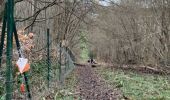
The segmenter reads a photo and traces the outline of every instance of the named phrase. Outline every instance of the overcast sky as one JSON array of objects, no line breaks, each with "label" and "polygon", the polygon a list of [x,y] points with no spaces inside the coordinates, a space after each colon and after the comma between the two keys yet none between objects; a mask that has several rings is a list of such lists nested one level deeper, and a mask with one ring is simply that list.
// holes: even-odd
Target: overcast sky
[{"label": "overcast sky", "polygon": [[[99,0],[99,3],[104,6],[108,6],[109,5],[109,1],[111,0]],[[113,0],[114,2],[118,2],[120,0]]]}]

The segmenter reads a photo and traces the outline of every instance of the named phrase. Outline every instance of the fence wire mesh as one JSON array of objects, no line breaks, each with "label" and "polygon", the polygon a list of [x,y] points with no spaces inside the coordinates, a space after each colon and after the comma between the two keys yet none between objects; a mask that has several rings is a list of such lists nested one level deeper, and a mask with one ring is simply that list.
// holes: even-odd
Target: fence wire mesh
[{"label": "fence wire mesh", "polygon": [[[32,100],[36,100],[37,98],[41,98],[41,96],[49,95],[49,90],[51,94],[52,93],[56,93],[54,92],[58,90],[64,85],[64,81],[68,74],[75,68],[74,61],[75,58],[70,49],[61,45],[56,43],[56,41],[52,40],[49,42],[49,46],[47,46],[47,40],[44,41],[46,41],[46,45],[45,43],[44,46],[37,48],[33,49],[29,54],[25,54],[25,58],[26,56],[29,60],[31,67],[30,71],[26,74],[29,80],[28,82],[30,87],[30,91],[32,96]],[[23,93],[20,92],[20,84],[22,83],[22,79],[23,79],[22,75],[18,75],[18,73],[17,69],[15,65],[17,59],[15,58],[18,58],[18,54],[16,54],[17,51],[15,47],[12,55],[13,59],[13,64],[12,69],[13,73],[11,77],[12,77],[12,81],[10,83],[12,84],[13,88],[11,93],[12,95],[12,99],[17,100],[23,100],[27,99],[27,92]],[[5,80],[6,74],[6,60],[5,51],[4,53],[1,58],[2,58],[2,65],[0,68],[0,99],[4,100],[6,93],[5,88],[6,78]],[[49,52],[49,56],[48,55]]]}]

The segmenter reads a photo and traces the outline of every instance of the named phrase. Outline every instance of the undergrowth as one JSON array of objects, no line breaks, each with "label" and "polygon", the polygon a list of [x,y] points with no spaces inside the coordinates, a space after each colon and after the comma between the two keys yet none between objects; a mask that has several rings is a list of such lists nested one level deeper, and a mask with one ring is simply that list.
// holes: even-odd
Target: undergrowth
[{"label": "undergrowth", "polygon": [[[39,62],[32,65],[33,71],[35,71],[31,74],[35,77],[33,78],[32,76],[32,80],[31,83],[36,84],[38,85],[34,87],[42,87],[42,83],[45,84],[44,85],[42,89],[38,89],[42,91],[38,91],[41,92],[42,92],[40,97],[38,97],[38,99],[43,100],[50,100],[48,99],[57,100],[75,100],[75,98],[79,98],[74,95],[75,92],[74,89],[76,85],[76,76],[74,75],[74,71],[67,76],[65,80],[64,84],[60,85],[58,84],[59,82],[59,71],[58,67],[59,65],[52,64],[50,74],[50,92],[48,89],[47,84],[46,86],[47,80],[47,76],[46,78],[47,72],[47,66],[45,62],[44,61],[40,62]],[[48,92],[43,92],[43,91],[47,91]],[[41,84],[41,80],[42,82]]]},{"label": "undergrowth", "polygon": [[76,94],[76,89],[75,91],[77,82],[76,76],[73,70],[73,74],[72,72],[65,80],[65,84],[64,88],[57,92],[55,96],[55,100],[79,100],[79,98]]},{"label": "undergrowth", "polygon": [[[32,93],[33,100],[68,100],[75,100],[75,98],[79,98],[74,96],[74,87],[77,81],[76,80],[76,75],[75,77],[74,72],[69,74],[65,80],[65,84],[61,87],[59,86],[58,81],[59,75],[58,68],[58,64],[56,64],[56,61],[54,64],[52,63],[50,74],[50,88],[48,88],[47,82],[47,65],[45,60],[43,60],[41,61],[35,62],[31,64],[31,69],[29,73],[28,74],[29,84],[31,91],[31,95]],[[0,96],[0,100],[5,100],[5,90],[4,88],[5,84],[1,84],[2,83],[4,83],[5,79],[4,81],[0,81]],[[14,98],[23,97],[24,95],[21,96],[20,92],[18,91]],[[14,85],[15,89],[12,91],[15,91],[20,88],[17,87],[17,83],[15,81]]]},{"label": "undergrowth", "polygon": [[111,70],[108,68],[104,67],[100,67],[96,69],[98,71],[102,78],[104,78],[106,82],[107,82],[114,88],[120,88],[123,93],[123,95],[131,100],[170,100],[170,79],[168,79],[168,76],[164,76],[148,74],[139,74],[135,72],[126,71],[120,70]]}]

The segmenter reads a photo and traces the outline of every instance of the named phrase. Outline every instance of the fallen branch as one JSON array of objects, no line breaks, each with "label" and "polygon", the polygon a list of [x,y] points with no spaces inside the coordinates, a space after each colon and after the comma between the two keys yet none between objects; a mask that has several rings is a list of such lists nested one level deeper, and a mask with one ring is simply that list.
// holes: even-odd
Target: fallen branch
[{"label": "fallen branch", "polygon": [[165,75],[170,74],[170,72],[167,70],[162,70],[163,68],[158,69],[157,67],[153,68],[155,67],[146,66],[142,66],[130,65],[123,65],[121,66],[117,67],[119,66],[113,68],[118,68],[126,70],[131,70],[140,72],[144,73],[153,74],[158,74]]}]

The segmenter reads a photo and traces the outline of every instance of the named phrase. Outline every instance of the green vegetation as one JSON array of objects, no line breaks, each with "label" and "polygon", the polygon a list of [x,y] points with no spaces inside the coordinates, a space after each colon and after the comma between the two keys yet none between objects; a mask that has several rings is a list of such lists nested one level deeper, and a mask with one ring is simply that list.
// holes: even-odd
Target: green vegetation
[{"label": "green vegetation", "polygon": [[75,87],[77,83],[77,81],[75,73],[74,72],[72,73],[66,78],[65,83],[65,87],[61,90],[57,92],[55,96],[55,100],[73,100],[78,99],[78,96],[75,95]]},{"label": "green vegetation", "polygon": [[[55,100],[76,100],[74,99],[79,97],[74,96],[74,90],[77,82],[76,77],[74,71],[68,75],[65,79],[65,83],[62,88],[62,89],[57,86],[56,86],[59,79],[59,72],[58,67],[59,65],[54,61],[50,64],[52,64],[50,74],[50,92],[49,90],[46,83],[47,83],[47,65],[46,60],[39,60],[41,61],[33,62],[31,65],[31,69],[28,75],[29,79],[29,84],[31,88],[31,92],[33,92],[33,96],[37,99],[34,100],[49,100],[48,97],[49,96],[51,100],[51,98],[55,98]],[[14,84],[14,91],[18,90],[17,95],[16,93],[16,98],[19,97],[24,97],[19,91],[20,79],[18,75],[18,78],[14,78],[16,82]],[[5,89],[4,87],[5,85],[3,81],[0,81],[0,100],[5,100]],[[68,68],[67,69],[70,70],[69,68],[71,68],[71,63]],[[3,74],[2,76],[4,76]],[[4,71],[3,72],[4,74]]]},{"label": "green vegetation", "polygon": [[0,100],[4,100],[2,99],[5,93],[5,70],[6,66],[5,68],[3,64],[2,67],[0,69]]},{"label": "green vegetation", "polygon": [[[63,85],[61,86],[63,87],[58,87],[58,86],[56,87],[55,85],[58,80],[59,73],[58,70],[57,64],[53,64],[52,62],[52,66],[51,66],[53,70],[51,70],[50,74],[51,78],[50,81],[51,85],[50,86],[52,90],[50,91],[48,91],[48,89],[46,85],[47,84],[43,84],[44,86],[42,88],[42,85],[40,87],[39,85],[42,80],[43,82],[44,83],[46,80],[46,76],[47,74],[46,69],[47,71],[46,62],[44,61],[38,61],[40,62],[33,63],[32,66],[32,70],[34,70],[34,72],[32,72],[32,75],[35,77],[31,77],[31,82],[32,86],[34,84],[35,87],[38,87],[38,91],[41,91],[42,93],[42,96],[40,97],[38,97],[38,99],[43,100],[49,100],[48,97],[48,96],[55,100],[76,100],[74,99],[79,97],[76,97],[74,93],[75,93],[74,90],[77,82],[76,77],[74,71],[72,73],[68,74],[68,75],[65,79],[65,81]],[[49,95],[47,96],[42,92],[44,91],[46,91]],[[54,87],[53,85],[54,83]]]},{"label": "green vegetation", "polygon": [[80,55],[82,60],[86,60],[90,57],[88,56],[89,54],[87,43],[87,39],[86,34],[82,32],[80,35],[81,35],[80,38],[80,44],[81,54]]},{"label": "green vegetation", "polygon": [[81,44],[81,45],[83,48],[81,52],[81,57],[83,60],[87,60],[89,58],[88,55],[88,49],[87,49],[85,44]]},{"label": "green vegetation", "polygon": [[111,70],[107,68],[101,67],[97,68],[97,70],[106,81],[107,82],[114,88],[120,88],[124,95],[132,100],[170,100],[170,79],[168,79],[168,76],[163,76],[147,74],[140,74],[133,72],[129,72],[121,70]]}]

